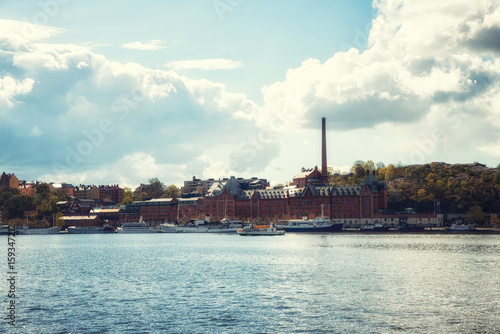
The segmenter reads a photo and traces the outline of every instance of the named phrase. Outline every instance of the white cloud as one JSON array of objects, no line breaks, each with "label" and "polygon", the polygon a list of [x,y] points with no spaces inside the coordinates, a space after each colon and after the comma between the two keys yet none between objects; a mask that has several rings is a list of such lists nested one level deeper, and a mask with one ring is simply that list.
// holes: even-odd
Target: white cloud
[{"label": "white cloud", "polygon": [[[286,124],[285,129],[298,129],[304,126],[317,127],[322,116],[327,116],[329,129],[346,130],[374,129],[385,125],[385,135],[397,137],[402,146],[399,155],[404,157],[408,149],[418,151],[412,140],[423,132],[430,136],[434,130],[444,134],[432,151],[425,152],[425,159],[435,159],[451,157],[450,152],[460,152],[469,157],[478,156],[471,144],[497,139],[493,135],[500,130],[500,111],[496,107],[500,90],[500,60],[491,52],[495,51],[493,46],[486,51],[473,45],[472,40],[481,32],[484,41],[491,41],[496,36],[500,21],[492,19],[500,15],[500,8],[489,6],[489,1],[450,1],[437,3],[431,0],[414,2],[381,0],[374,3],[378,11],[368,37],[368,48],[362,52],[355,49],[337,53],[323,63],[315,59],[305,60],[300,67],[288,70],[285,80],[277,82],[262,89],[265,105],[257,118],[263,127],[281,113]],[[458,122],[457,114],[471,115],[467,121]],[[436,114],[440,117],[427,117]]]},{"label": "white cloud", "polygon": [[[497,155],[500,124],[500,64],[498,42],[500,8],[489,5],[488,1],[423,1],[379,0],[374,3],[377,10],[371,29],[361,39],[368,41],[366,50],[349,49],[335,54],[324,62],[308,58],[298,68],[289,69],[283,80],[262,88],[264,103],[259,105],[242,94],[229,92],[224,84],[182,76],[175,72],[188,69],[202,70],[235,69],[243,66],[243,62],[226,59],[186,60],[167,64],[171,71],[149,69],[137,63],[117,64],[83,46],[36,43],[39,38],[52,36],[61,30],[39,26],[40,34],[30,39],[5,31],[21,31],[24,23],[0,20],[0,47],[3,71],[0,75],[0,106],[0,136],[0,140],[17,143],[0,152],[0,160],[22,165],[21,157],[58,162],[71,171],[65,174],[51,173],[81,180],[101,180],[126,184],[138,184],[156,176],[166,183],[176,183],[185,176],[226,177],[232,172],[278,171],[293,176],[288,170],[291,160],[312,161],[315,144],[300,146],[305,136],[313,134],[311,127],[319,128],[321,116],[327,117],[328,130],[336,129],[334,143],[328,148],[336,154],[329,162],[343,167],[347,162],[338,160],[343,155],[353,160],[370,159],[359,155],[369,151],[374,160],[396,164],[398,160],[417,163],[434,160],[456,161],[463,157],[471,161]],[[135,44],[135,49],[152,50],[162,45],[159,41]],[[67,166],[74,154],[79,154],[78,163]],[[36,138],[23,135],[27,128]],[[295,139],[298,145],[283,145]],[[307,137],[311,144],[315,139]]]},{"label": "white cloud", "polygon": [[167,66],[168,67],[178,71],[181,70],[201,70],[205,71],[216,70],[230,70],[239,68],[243,66],[243,63],[240,61],[231,60],[227,59],[203,59],[201,60],[185,60],[168,63]]},{"label": "white cloud", "polygon": [[82,61],[78,63],[77,66],[78,69],[81,69],[89,67],[89,66],[86,62]]},{"label": "white cloud", "polygon": [[44,26],[35,24],[29,22],[13,20],[0,19],[0,39],[6,41],[15,45],[18,45],[23,42],[30,41],[36,41],[46,39],[53,36],[59,34],[65,30],[57,28],[48,26]]},{"label": "white cloud", "polygon": [[202,155],[197,159],[204,163],[205,167],[203,170],[202,175],[204,179],[212,178],[216,179],[228,177],[230,173],[226,165],[223,161],[216,161],[211,157],[207,155]]},{"label": "white cloud", "polygon": [[10,76],[5,76],[4,78],[0,77],[0,106],[3,104],[11,107],[15,96],[21,95],[25,95],[32,91],[35,82],[32,78],[27,78],[23,80],[18,80]]},{"label": "white cloud", "polygon": [[146,42],[142,42],[140,41],[128,43],[122,45],[122,48],[135,50],[146,51],[155,51],[160,50],[165,48],[165,46],[162,46],[162,41],[160,40],[151,40],[153,41]]},{"label": "white cloud", "polygon": [[[257,130],[254,124],[235,118],[236,113],[251,114],[257,106],[242,94],[229,93],[224,86],[203,79],[197,80],[187,78],[172,71],[150,69],[136,63],[123,64],[111,61],[85,47],[74,45],[44,44],[24,41],[5,49],[0,37],[0,57],[5,73],[16,73],[0,77],[0,104],[9,107],[0,109],[0,141],[15,143],[0,153],[0,161],[9,160],[13,166],[25,164],[25,156],[35,161],[44,161],[44,166],[37,170],[51,181],[64,179],[68,182],[117,182],[130,185],[136,185],[154,176],[169,184],[181,184],[186,175],[197,175],[204,167],[215,171],[222,160],[227,160],[227,153],[215,151],[213,167],[204,165],[196,158],[223,141],[230,152],[239,144],[237,139],[242,127],[247,131]],[[16,117],[6,117],[15,112]],[[31,136],[26,136],[26,128]]]}]

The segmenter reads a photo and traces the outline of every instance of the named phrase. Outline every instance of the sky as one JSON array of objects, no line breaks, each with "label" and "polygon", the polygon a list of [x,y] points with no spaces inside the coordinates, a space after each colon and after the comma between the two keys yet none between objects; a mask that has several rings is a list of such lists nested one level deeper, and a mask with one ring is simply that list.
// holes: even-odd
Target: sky
[{"label": "sky", "polygon": [[289,0],[285,1],[236,0],[150,1],[0,0],[0,169],[25,181],[64,182],[75,184],[116,184],[133,188],[155,177],[167,185],[180,185],[193,178],[250,177],[266,178],[273,184],[289,182],[304,167],[321,166],[321,118],[326,117],[328,166],[344,172],[357,160],[409,165],[433,162],[462,163],[479,162],[495,168],[500,162],[500,5],[497,1],[443,0],[404,1],[400,0],[350,1]]}]

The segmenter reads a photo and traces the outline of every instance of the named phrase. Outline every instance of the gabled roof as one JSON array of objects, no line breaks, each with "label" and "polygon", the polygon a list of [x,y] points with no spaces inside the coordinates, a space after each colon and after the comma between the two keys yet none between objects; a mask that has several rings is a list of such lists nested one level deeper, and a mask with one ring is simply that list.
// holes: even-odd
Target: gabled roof
[{"label": "gabled roof", "polygon": [[293,178],[296,179],[301,178],[305,178],[311,174],[314,170],[314,168],[310,168],[308,169],[302,168],[301,172],[300,172]]},{"label": "gabled roof", "polygon": [[335,196],[356,196],[360,194],[362,188],[359,186],[336,186],[332,188],[332,195]]},{"label": "gabled roof", "polygon": [[224,189],[226,189],[230,195],[238,195],[241,190],[240,186],[238,182],[235,177],[231,177],[226,183],[224,187]]}]

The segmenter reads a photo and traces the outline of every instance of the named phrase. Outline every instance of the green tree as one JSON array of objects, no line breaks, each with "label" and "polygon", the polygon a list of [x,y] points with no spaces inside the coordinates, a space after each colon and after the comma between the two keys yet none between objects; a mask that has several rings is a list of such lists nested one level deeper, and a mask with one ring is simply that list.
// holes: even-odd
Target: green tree
[{"label": "green tree", "polygon": [[37,202],[37,203],[50,197],[51,195],[51,193],[49,185],[45,183],[40,183],[42,184],[38,184],[35,188],[35,202]]},{"label": "green tree", "polygon": [[166,190],[164,193],[164,197],[169,198],[178,198],[180,194],[180,192],[178,188],[174,185],[170,185]]},{"label": "green tree", "polygon": [[124,197],[122,203],[119,204],[123,204],[127,205],[130,204],[133,200],[133,193],[131,189],[132,188],[126,187],[124,189]]},{"label": "green tree", "polygon": [[357,179],[361,179],[365,177],[366,175],[366,169],[365,171],[364,166],[366,164],[364,161],[358,160],[353,165],[350,170],[353,175],[354,178]]},{"label": "green tree", "polygon": [[149,183],[143,188],[145,188],[145,192],[149,195],[150,198],[160,198],[164,194],[166,190],[166,186],[157,178],[151,178],[150,180],[149,178]]},{"label": "green tree", "polygon": [[42,201],[39,205],[38,205],[36,210],[37,212],[38,217],[50,217],[54,214],[58,213],[60,211],[58,205],[57,207],[57,203],[59,200],[58,196],[53,195],[48,198],[43,200]]},{"label": "green tree", "polygon": [[10,197],[8,201],[5,203],[4,208],[8,213],[8,219],[19,218],[24,218],[24,211],[33,209],[33,199],[30,197],[22,195],[15,195]]}]

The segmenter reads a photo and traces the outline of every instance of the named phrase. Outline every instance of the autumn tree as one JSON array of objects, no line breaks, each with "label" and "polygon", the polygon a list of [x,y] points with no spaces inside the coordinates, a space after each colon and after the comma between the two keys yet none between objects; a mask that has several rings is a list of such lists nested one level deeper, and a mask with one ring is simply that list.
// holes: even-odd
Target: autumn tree
[{"label": "autumn tree", "polygon": [[363,168],[365,171],[369,170],[367,171],[372,171],[376,169],[374,162],[372,160],[368,160],[363,166]]},{"label": "autumn tree", "polygon": [[165,191],[163,195],[163,197],[170,198],[177,198],[180,196],[180,192],[178,188],[174,185],[170,185]]},{"label": "autumn tree", "polygon": [[132,188],[126,187],[124,189],[124,196],[123,200],[121,204],[125,204],[126,205],[130,204],[133,200],[133,193],[131,189]]},{"label": "autumn tree", "polygon": [[499,219],[497,214],[491,214],[490,217],[490,222],[491,226],[500,226],[500,219]]}]

